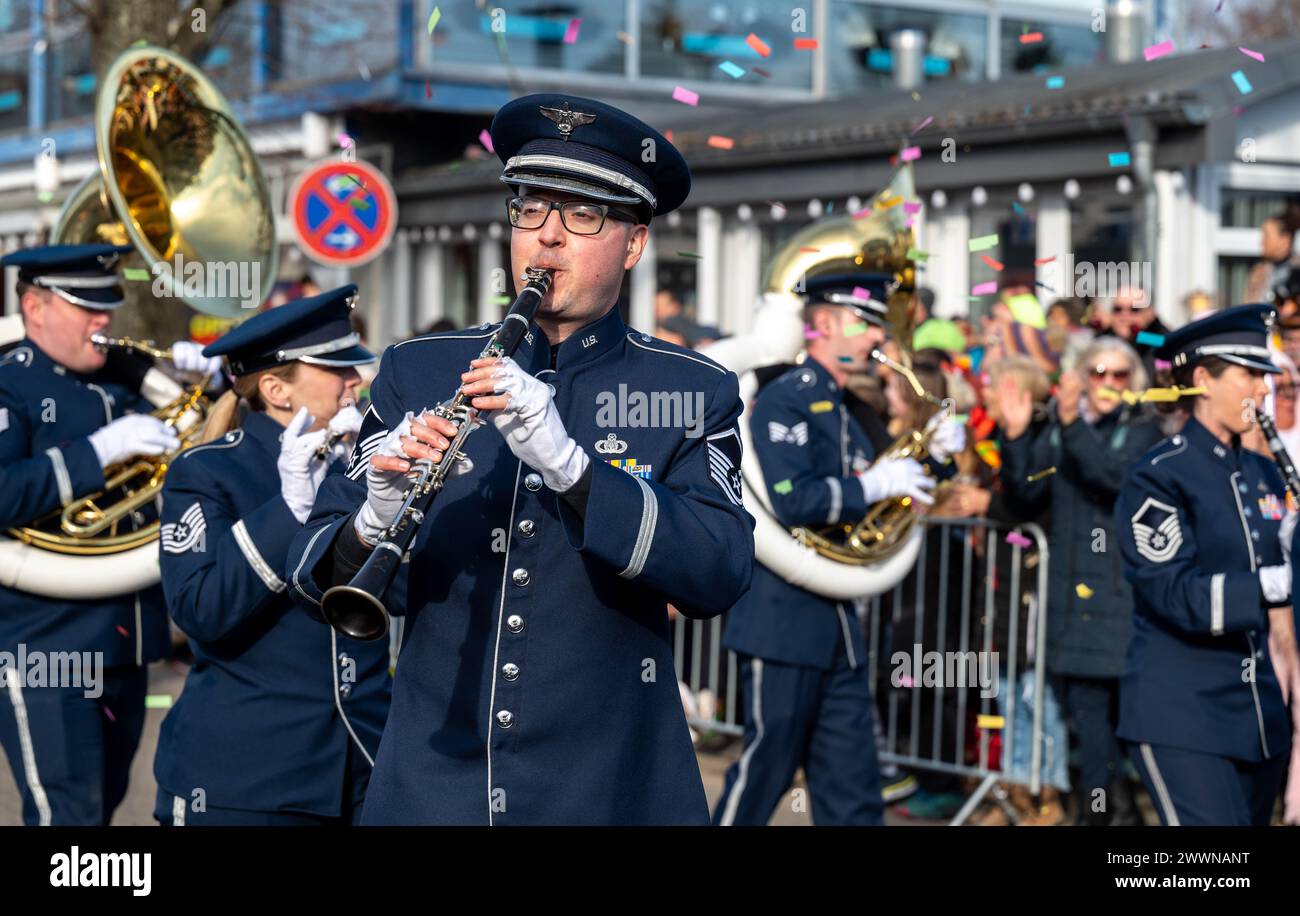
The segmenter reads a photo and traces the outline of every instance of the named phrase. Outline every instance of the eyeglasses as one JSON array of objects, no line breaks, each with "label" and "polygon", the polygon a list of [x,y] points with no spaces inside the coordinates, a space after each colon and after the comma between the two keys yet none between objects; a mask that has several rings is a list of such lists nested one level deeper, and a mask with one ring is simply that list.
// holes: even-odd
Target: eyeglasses
[{"label": "eyeglasses", "polygon": [[543,226],[552,210],[559,210],[562,223],[566,230],[576,235],[594,236],[602,231],[607,215],[626,222],[638,223],[639,219],[633,213],[606,205],[580,201],[553,201],[535,197],[515,197],[507,201],[509,222],[515,228],[529,230],[537,229]]},{"label": "eyeglasses", "polygon": [[1099,364],[1091,369],[1088,374],[1092,378],[1099,380],[1109,376],[1118,382],[1125,382],[1129,380],[1132,374],[1132,370],[1128,369],[1113,369]]}]

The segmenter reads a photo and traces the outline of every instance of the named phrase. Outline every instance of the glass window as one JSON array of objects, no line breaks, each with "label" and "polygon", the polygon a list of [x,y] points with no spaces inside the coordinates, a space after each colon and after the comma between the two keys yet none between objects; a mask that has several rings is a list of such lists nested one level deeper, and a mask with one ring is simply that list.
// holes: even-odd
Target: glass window
[{"label": "glass window", "polygon": [[[813,52],[793,48],[793,37],[815,37],[810,11],[806,36],[791,35],[791,9],[786,5],[745,0],[642,0],[640,47],[641,75],[673,78],[698,83],[706,81],[774,86],[810,90]],[[762,58],[746,44],[746,38],[752,32],[772,49],[770,57]],[[728,61],[745,71],[738,79],[718,68]],[[753,72],[756,66],[770,76]]]},{"label": "glass window", "polygon": [[1224,227],[1241,228],[1259,228],[1266,218],[1280,215],[1287,207],[1288,195],[1281,191],[1253,190],[1224,188],[1221,192],[1221,202],[1220,225]]},{"label": "glass window", "polygon": [[1218,260],[1217,277],[1217,303],[1219,308],[1227,308],[1244,302],[1249,281],[1249,275],[1258,259],[1248,256],[1220,256]]},{"label": "glass window", "polygon": [[301,3],[282,4],[279,20],[275,23],[280,43],[278,69],[280,79],[290,83],[308,83],[339,79],[368,78],[385,69],[396,66],[398,59],[399,0],[358,0],[346,5],[307,4]]},{"label": "glass window", "polygon": [[[1090,24],[1069,24],[1034,21],[1009,16],[1001,20],[1000,49],[1001,72],[1005,74],[1087,67],[1105,62],[1104,33],[1092,31]],[[1042,33],[1042,40],[1026,44],[1021,42],[1021,35],[1035,33]]]},{"label": "glass window", "polygon": [[27,53],[0,53],[0,131],[26,128],[28,119],[28,75],[29,57]]},{"label": "glass window", "polygon": [[97,84],[91,60],[91,44],[78,36],[51,44],[47,61],[48,120],[52,123],[92,115],[95,107]]},{"label": "glass window", "polygon": [[[534,2],[511,6],[509,10],[491,5],[479,10],[474,3],[439,4],[434,0],[421,0],[417,5],[416,64],[464,62],[480,66],[503,66],[623,74],[625,65],[625,44],[617,37],[624,28],[624,5],[620,3],[574,0],[558,3]],[[436,4],[442,12],[432,35],[427,30],[429,15]],[[576,41],[565,42],[573,19],[580,19]]]},{"label": "glass window", "polygon": [[892,86],[894,67],[890,43],[892,33],[905,29],[920,30],[927,39],[923,66],[927,81],[950,79],[982,81],[986,73],[986,45],[987,19],[983,15],[881,6],[848,0],[836,0],[831,5],[832,23],[828,54],[828,80],[833,92],[846,92],[863,87]]},{"label": "glass window", "polygon": [[0,0],[0,34],[26,32],[30,26],[31,18],[31,0]]}]

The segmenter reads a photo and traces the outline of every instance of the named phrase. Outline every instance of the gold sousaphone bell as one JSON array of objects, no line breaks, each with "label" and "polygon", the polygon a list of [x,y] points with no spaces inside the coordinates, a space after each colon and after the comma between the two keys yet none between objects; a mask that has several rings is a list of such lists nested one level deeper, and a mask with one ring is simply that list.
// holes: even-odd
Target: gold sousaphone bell
[{"label": "gold sousaphone bell", "polygon": [[[891,275],[891,289],[886,303],[891,333],[900,348],[902,360],[895,360],[876,349],[871,358],[899,374],[918,396],[951,413],[951,402],[941,402],[926,392],[908,364],[913,327],[907,310],[915,285],[915,265],[909,254],[914,243],[912,231],[906,224],[902,202],[914,196],[910,168],[900,168],[890,183],[867,205],[873,212],[865,217],[848,215],[820,220],[795,234],[775,256],[765,277],[764,288],[774,293],[801,289],[801,282],[821,274],[858,271]],[[897,553],[908,543],[918,516],[910,496],[885,499],[872,505],[863,519],[822,528],[796,527],[790,532],[794,539],[825,557],[848,566],[873,566]],[[925,462],[933,430],[911,430],[903,434],[875,459],[910,458]]]},{"label": "gold sousaphone bell", "polygon": [[[278,256],[269,190],[252,146],[220,92],[193,64],[164,49],[143,45],[130,48],[112,64],[100,85],[95,112],[95,134],[99,168],[72,192],[51,235],[52,244],[114,243],[134,246],[127,263],[140,259],[167,294],[204,313],[229,318],[247,315],[237,283],[222,293],[209,280],[200,295],[184,295],[183,277],[171,275],[178,255],[184,265],[201,264],[205,276],[236,271],[258,271],[257,302],[265,301],[275,280]],[[54,597],[90,598],[131,592],[158,582],[158,521],[144,523],[138,512],[158,499],[168,466],[182,450],[196,444],[207,406],[202,383],[187,390],[168,382],[173,390],[155,401],[154,415],[174,427],[182,447],[169,455],[135,457],[105,469],[106,490],[83,497],[29,527],[10,529],[0,541],[0,585]],[[167,354],[133,341],[109,340],[101,346],[125,346],[155,357]]]}]

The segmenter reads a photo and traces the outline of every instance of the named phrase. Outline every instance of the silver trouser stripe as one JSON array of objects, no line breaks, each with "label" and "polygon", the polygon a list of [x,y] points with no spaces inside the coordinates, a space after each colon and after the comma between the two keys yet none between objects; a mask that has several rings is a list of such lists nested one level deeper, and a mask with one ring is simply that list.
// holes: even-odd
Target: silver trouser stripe
[{"label": "silver trouser stripe", "polygon": [[627,567],[619,573],[619,576],[630,579],[640,575],[647,559],[655,532],[659,510],[656,496],[653,490],[642,478],[632,477],[642,490],[643,500],[643,512],[635,544]]},{"label": "silver trouser stripe", "polygon": [[172,822],[172,826],[179,827],[185,826],[186,801],[180,796],[173,796]]},{"label": "silver trouser stripe", "polygon": [[1178,817],[1162,777],[1157,766],[1152,749],[1150,744],[1142,743],[1140,747],[1140,753],[1150,775],[1153,786],[1157,794],[1157,801],[1164,813],[1167,826],[1181,826]]},{"label": "silver trouser stripe", "polygon": [[752,759],[764,736],[764,726],[762,708],[762,684],[763,660],[759,658],[750,659],[753,688],[753,709],[751,714],[755,728],[754,742],[745,750],[739,762],[737,778],[727,799],[723,815],[719,822],[719,826],[732,826],[746,785]]},{"label": "silver trouser stripe", "polygon": [[1225,573],[1212,574],[1210,586],[1210,599],[1211,631],[1212,635],[1222,635],[1224,631],[1225,616],[1224,601],[1224,593]]},{"label": "silver trouser stripe", "polygon": [[74,498],[69,474],[61,450],[57,447],[50,447],[45,453],[49,458],[52,464],[57,486],[59,492],[60,506],[67,506]]},{"label": "silver trouser stripe", "polygon": [[241,551],[252,568],[270,591],[275,592],[283,591],[286,587],[285,583],[279,578],[269,564],[264,560],[247,531],[244,522],[241,520],[232,527],[232,532]]},{"label": "silver trouser stripe", "polygon": [[50,826],[52,818],[49,802],[41,782],[37,766],[27,711],[20,681],[21,674],[12,667],[1,675],[6,683],[10,700],[13,708],[18,733],[25,780],[38,811],[39,826]]},{"label": "silver trouser stripe", "polygon": [[842,486],[840,480],[834,477],[827,477],[825,481],[830,491],[831,497],[830,507],[826,521],[827,524],[834,524],[838,523],[842,509]]}]

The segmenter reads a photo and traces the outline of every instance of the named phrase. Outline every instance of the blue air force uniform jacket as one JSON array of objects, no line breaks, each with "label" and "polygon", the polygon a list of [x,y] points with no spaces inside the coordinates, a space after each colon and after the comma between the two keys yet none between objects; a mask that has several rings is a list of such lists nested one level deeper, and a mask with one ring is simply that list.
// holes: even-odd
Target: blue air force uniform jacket
[{"label": "blue air force uniform jacket", "polygon": [[[543,485],[541,475],[515,458],[490,422],[466,439],[474,471],[447,482],[411,550],[407,590],[386,596],[389,609],[406,610],[404,643],[395,675],[393,703],[364,807],[365,824],[707,824],[707,806],[675,679],[666,603],[695,618],[710,618],[730,607],[749,582],[753,557],[752,521],[739,502],[738,380],[711,360],[629,329],[615,308],[555,348],[535,326],[514,357],[523,368],[551,385],[565,428],[591,458],[589,496],[584,517]],[[333,579],[332,541],[365,499],[368,456],[405,414],[448,400],[495,327],[407,340],[388,349],[371,390],[372,400],[349,471],[326,478],[307,524],[295,540],[287,574],[296,596],[313,608]]]},{"label": "blue air force uniform jacket", "polygon": [[1268,653],[1268,611],[1256,573],[1259,567],[1283,563],[1277,532],[1286,507],[1284,485],[1272,461],[1251,451],[1223,444],[1193,418],[1180,433],[1159,444],[1131,469],[1116,503],[1116,521],[1127,579],[1133,584],[1136,602],[1134,632],[1121,681],[1119,736],[1129,741],[1163,745],[1253,762],[1289,753],[1290,721]]},{"label": "blue air force uniform jacket", "polygon": [[[828,371],[815,360],[809,359],[759,390],[753,406],[751,440],[763,472],[769,499],[777,518],[785,526],[820,527],[862,518],[868,509],[858,474],[868,469],[876,452],[868,436],[844,408],[843,393]],[[851,603],[827,598],[795,586],[763,565],[756,564],[751,589],[728,615],[723,644],[738,653],[829,671],[841,645],[854,667],[867,659],[863,636]]]},{"label": "blue air force uniform jacket", "polygon": [[283,573],[292,539],[301,527],[281,497],[277,461],[283,427],[261,413],[249,412],[239,429],[214,442],[188,450],[170,467],[165,485],[160,560],[168,610],[188,637],[196,659],[179,698],[162,725],[155,765],[156,780],[170,793],[189,800],[195,787],[204,789],[207,805],[253,811],[296,812],[338,817],[348,800],[342,797],[349,748],[373,763],[390,698],[388,641],[362,643],[339,636],[302,612],[287,595]]},{"label": "blue air force uniform jacket", "polygon": [[[24,526],[60,510],[71,501],[101,490],[106,481],[88,435],[128,412],[146,413],[154,408],[136,392],[104,377],[77,374],[56,363],[27,338],[0,357],[0,530]],[[168,630],[160,587],[105,598],[75,600],[52,598],[0,586],[0,648],[13,652],[21,642],[30,651],[102,651],[105,668],[141,665],[162,657],[168,645]],[[157,518],[153,507],[148,507],[124,523],[128,527],[150,524]]]}]

